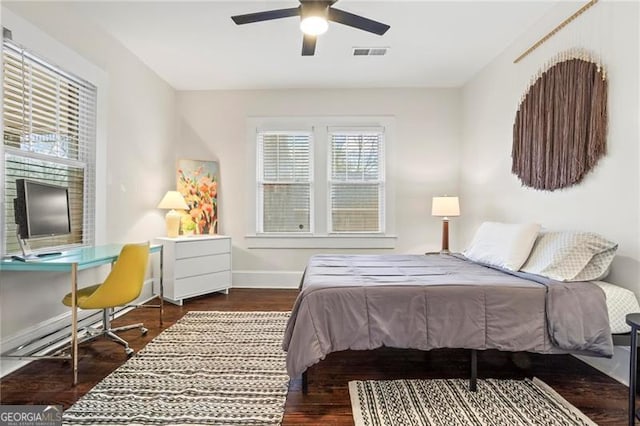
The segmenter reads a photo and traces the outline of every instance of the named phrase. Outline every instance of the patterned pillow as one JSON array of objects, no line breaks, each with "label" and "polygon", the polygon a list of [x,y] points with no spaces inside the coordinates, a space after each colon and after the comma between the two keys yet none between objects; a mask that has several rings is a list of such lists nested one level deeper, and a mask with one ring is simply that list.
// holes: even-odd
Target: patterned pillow
[{"label": "patterned pillow", "polygon": [[595,255],[583,269],[574,279],[574,281],[592,281],[605,279],[609,274],[610,270],[610,266],[617,250],[617,245],[614,245],[613,247],[600,253]]},{"label": "patterned pillow", "polygon": [[587,281],[600,279],[606,275],[617,249],[618,245],[605,239],[598,234],[583,232],[542,232],[537,238],[530,256],[520,271],[544,276],[559,281]]}]

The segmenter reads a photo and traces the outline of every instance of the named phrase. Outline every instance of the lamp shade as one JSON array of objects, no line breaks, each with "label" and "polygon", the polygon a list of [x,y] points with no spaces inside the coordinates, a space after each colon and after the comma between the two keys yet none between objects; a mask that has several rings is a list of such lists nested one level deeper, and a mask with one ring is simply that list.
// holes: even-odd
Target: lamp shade
[{"label": "lamp shade", "polygon": [[189,208],[182,195],[177,191],[168,191],[158,205],[157,208],[164,209],[173,209],[186,210]]},{"label": "lamp shade", "polygon": [[452,196],[444,196],[442,197],[433,197],[432,202],[432,216],[442,216],[440,217],[459,216],[460,214],[459,201],[458,197]]}]

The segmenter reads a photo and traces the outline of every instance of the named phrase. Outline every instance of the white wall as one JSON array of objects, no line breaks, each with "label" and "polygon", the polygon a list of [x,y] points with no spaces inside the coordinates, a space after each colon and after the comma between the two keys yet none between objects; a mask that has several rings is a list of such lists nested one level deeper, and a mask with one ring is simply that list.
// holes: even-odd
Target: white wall
[{"label": "white wall", "polygon": [[[248,168],[255,168],[248,154],[253,138],[247,136],[247,121],[249,117],[391,116],[395,118],[393,145],[395,164],[390,169],[395,187],[395,232],[398,238],[395,251],[402,253],[422,253],[428,250],[440,250],[441,224],[439,220],[430,216],[431,196],[456,193],[459,164],[460,116],[460,98],[458,89],[363,89],[359,90],[294,90],[177,92],[180,146],[176,156],[186,158],[219,161],[221,174],[220,185],[220,232],[231,236],[233,240],[234,285],[265,285],[296,286],[310,255],[319,252],[343,252],[336,249],[250,249],[244,239],[250,227],[249,222],[255,215],[247,211],[252,204],[246,189],[250,186]],[[456,249],[456,220],[452,224],[452,247]],[[257,278],[255,272],[270,271]]]},{"label": "white wall", "polygon": [[[13,31],[13,39],[60,66],[98,84],[99,113],[98,122],[96,232],[98,244],[147,240],[164,233],[164,220],[161,212],[155,208],[165,191],[175,187],[174,168],[174,149],[176,122],[174,90],[120,44],[103,33],[79,20],[65,15],[64,9],[45,3],[2,3],[2,24]],[[68,314],[68,310],[60,301],[70,288],[70,277],[65,274],[3,272],[0,285],[0,337],[3,343],[30,328],[43,325],[60,315]],[[80,273],[81,284],[87,285],[103,278],[106,270]],[[87,69],[94,72],[99,78],[93,78]],[[1,366],[6,371],[7,362]]]},{"label": "white wall", "polygon": [[[516,222],[535,221],[550,229],[571,229],[597,232],[620,245],[609,281],[628,287],[640,295],[639,169],[638,93],[639,89],[638,48],[638,2],[600,2],[519,63],[514,65],[513,60],[538,39],[579,7],[574,2],[561,4],[550,12],[541,23],[530,29],[463,88],[463,132],[461,182],[461,195],[465,205],[462,241],[468,243],[479,223],[485,220],[511,221]],[[545,192],[523,187],[517,177],[511,173],[512,128],[517,108],[532,76],[557,52],[575,46],[589,49],[602,57],[609,78],[608,107],[608,152],[591,173],[577,186],[553,192]]]},{"label": "white wall", "polygon": [[[639,6],[637,2],[605,2],[601,1],[519,63],[513,64],[515,58],[580,6],[572,2],[561,4],[554,9],[536,26],[527,30],[523,36],[501,54],[463,88],[463,136],[460,178],[461,195],[467,207],[464,213],[462,241],[470,241],[477,226],[485,219],[516,222],[535,221],[550,229],[570,229],[596,232],[620,244],[608,281],[627,287],[640,296],[640,172],[639,103],[639,39],[638,28]],[[577,186],[552,192],[544,192],[521,186],[517,177],[511,173],[512,126],[520,100],[532,77],[553,55],[570,47],[586,48],[602,58],[608,74],[608,152],[591,173]],[[615,347],[613,359],[579,358],[622,382],[628,383],[628,347]]]},{"label": "white wall", "polygon": [[[3,2],[3,6],[26,19],[60,43],[76,52],[82,57],[104,71],[109,81],[102,100],[106,102],[105,129],[106,142],[103,151],[98,153],[98,162],[102,164],[102,182],[98,181],[99,189],[104,190],[104,210],[108,212],[104,229],[109,230],[99,239],[105,242],[113,242],[146,239],[162,234],[164,230],[163,213],[155,207],[166,190],[175,188],[174,159],[176,137],[175,90],[117,41],[89,21],[75,15],[65,2]],[[23,37],[22,31],[13,29],[14,39]],[[46,50],[40,53],[46,57],[56,53]]]}]

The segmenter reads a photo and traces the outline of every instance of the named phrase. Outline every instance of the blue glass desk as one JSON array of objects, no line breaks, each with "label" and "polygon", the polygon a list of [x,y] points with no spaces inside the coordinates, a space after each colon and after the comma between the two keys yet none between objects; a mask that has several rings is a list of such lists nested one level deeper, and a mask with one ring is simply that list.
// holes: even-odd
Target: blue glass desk
[{"label": "blue glass desk", "polygon": [[[9,259],[0,261],[0,271],[58,272],[69,272],[71,276],[71,312],[72,316],[71,347],[71,355],[54,356],[56,358],[71,359],[72,363],[73,385],[77,385],[78,367],[78,318],[76,294],[78,289],[78,272],[87,269],[112,263],[116,261],[123,245],[119,244],[106,245],[73,249],[60,255],[40,258],[34,260],[22,261]],[[162,274],[163,266],[163,245],[150,245],[150,253],[160,253],[160,302],[158,306],[160,313],[160,324],[162,324],[163,310],[163,278]],[[17,358],[25,359],[44,358],[55,358],[51,356],[22,356],[18,355]],[[4,353],[2,357],[10,357]]]}]

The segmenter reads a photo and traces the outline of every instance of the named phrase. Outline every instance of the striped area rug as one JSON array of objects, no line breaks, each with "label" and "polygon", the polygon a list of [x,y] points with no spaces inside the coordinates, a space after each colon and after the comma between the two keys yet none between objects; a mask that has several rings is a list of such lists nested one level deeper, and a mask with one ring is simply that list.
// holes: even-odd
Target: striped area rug
[{"label": "striped area rug", "polygon": [[493,379],[479,380],[477,393],[468,390],[468,380],[458,379],[372,381],[351,381],[349,385],[353,415],[356,426],[369,425],[383,426],[408,425],[460,426],[465,425],[546,425],[551,426],[596,425],[543,382],[535,378],[531,380],[497,380]]},{"label": "striped area rug", "polygon": [[92,425],[109,424],[211,424],[236,425],[278,425],[282,419],[289,378],[286,372],[285,353],[281,348],[288,312],[189,312],[175,324],[156,337],[142,350],[98,384],[63,414],[63,423]]}]

